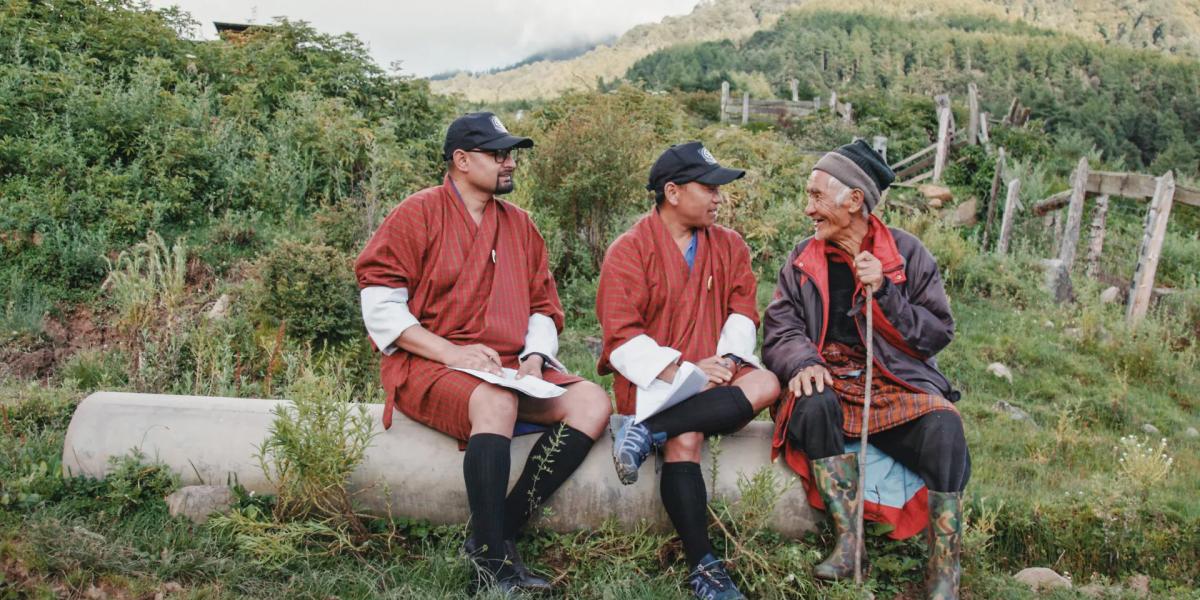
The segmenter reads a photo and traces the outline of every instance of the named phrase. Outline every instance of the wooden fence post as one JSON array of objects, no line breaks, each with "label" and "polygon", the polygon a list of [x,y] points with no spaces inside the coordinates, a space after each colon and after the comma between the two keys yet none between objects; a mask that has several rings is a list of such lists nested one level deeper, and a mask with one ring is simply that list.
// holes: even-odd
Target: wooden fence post
[{"label": "wooden fence post", "polygon": [[990,233],[992,229],[996,210],[997,198],[1002,175],[1006,165],[1005,150],[1002,146],[998,152],[997,158],[995,163],[993,181],[990,190],[987,209],[987,217],[982,239],[981,249],[986,251],[990,240]]},{"label": "wooden fence post", "polygon": [[1089,277],[1095,278],[1099,272],[1099,259],[1102,253],[1105,235],[1109,196],[1105,194],[1098,197],[1095,204],[1096,207],[1090,227],[1088,253],[1086,259],[1087,266],[1086,273]]},{"label": "wooden fence post", "polygon": [[949,97],[945,95],[938,95],[936,99],[938,110],[938,134],[934,168],[932,176],[933,183],[940,182],[943,171],[945,167],[950,141],[950,119],[951,115]]},{"label": "wooden fence post", "polygon": [[968,96],[969,116],[967,144],[974,145],[978,144],[979,114],[979,109],[976,84],[972,82],[968,84]]},{"label": "wooden fence post", "polygon": [[742,125],[748,124],[749,120],[749,110],[750,96],[748,92],[743,92],[742,117]]},{"label": "wooden fence post", "polygon": [[886,164],[887,161],[887,144],[888,138],[884,136],[874,136],[873,139],[872,147],[883,159]]},{"label": "wooden fence post", "polygon": [[843,115],[843,121],[848,124],[853,123],[853,108],[851,103],[844,103],[845,111]]},{"label": "wooden fence post", "polygon": [[1127,311],[1127,323],[1135,326],[1143,319],[1149,308],[1157,267],[1175,194],[1175,180],[1172,172],[1169,171],[1157,180],[1155,192],[1148,210],[1144,236],[1130,292],[1130,299]]},{"label": "wooden fence post", "polygon": [[728,116],[727,112],[730,99],[730,86],[728,81],[723,81],[721,87],[720,114],[719,121],[723,123],[728,120]]},{"label": "wooden fence post", "polygon": [[989,123],[990,113],[986,112],[982,112],[980,115],[979,138],[980,142],[986,146],[990,145]]},{"label": "wooden fence post", "polygon": [[830,110],[835,116],[837,113],[837,95],[836,91],[832,91],[830,97],[829,104]]},{"label": "wooden fence post", "polygon": [[1062,262],[1064,270],[1069,274],[1072,268],[1076,255],[1076,249],[1079,239],[1083,210],[1085,201],[1089,168],[1086,157],[1082,157],[1072,177],[1072,191],[1066,219],[1065,228],[1058,257]]},{"label": "wooden fence post", "polygon": [[1007,253],[1011,237],[1012,230],[1016,207],[1019,202],[1020,179],[1014,179],[1008,182],[1008,187],[1004,210],[1001,221],[1001,226],[996,251],[998,255],[1002,256]]},{"label": "wooden fence post", "polygon": [[1010,105],[1009,111],[1002,122],[1007,125],[1015,125],[1015,118],[1020,105],[1018,97],[1014,97]]},{"label": "wooden fence post", "polygon": [[813,96],[813,113],[819,113],[822,107],[822,104],[820,96]]},{"label": "wooden fence post", "polygon": [[793,102],[799,102],[798,89],[798,80],[794,78],[789,81],[789,83],[791,94],[791,98]]}]

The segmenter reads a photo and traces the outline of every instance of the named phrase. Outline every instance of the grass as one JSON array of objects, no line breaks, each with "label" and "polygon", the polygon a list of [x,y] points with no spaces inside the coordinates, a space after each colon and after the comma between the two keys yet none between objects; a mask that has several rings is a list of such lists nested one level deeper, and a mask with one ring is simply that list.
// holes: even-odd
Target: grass
[{"label": "grass", "polygon": [[[955,304],[960,336],[941,357],[941,365],[965,393],[961,403],[973,456],[964,584],[970,598],[1026,598],[1030,593],[1007,576],[1026,566],[1046,566],[1073,574],[1077,582],[1118,583],[1136,573],[1149,573],[1155,597],[1188,597],[1197,577],[1200,510],[1192,498],[1200,482],[1200,443],[1179,434],[1198,420],[1195,405],[1178,401],[1198,394],[1192,350],[1150,358],[1139,355],[1156,344],[1157,320],[1146,334],[1123,330],[1119,307],[1086,304],[1071,309],[1034,301],[1024,310],[1012,310],[1013,299],[959,297]],[[330,554],[320,535],[300,534],[297,552],[272,568],[263,568],[234,535],[214,522],[199,527],[167,516],[157,497],[136,501],[121,518],[111,518],[129,481],[81,482],[58,477],[58,457],[68,416],[82,393],[69,382],[56,388],[8,381],[1,392],[8,417],[2,445],[4,509],[0,518],[0,558],[9,574],[0,597],[53,597],[66,589],[83,594],[92,586],[138,594],[180,586],[185,597],[204,598],[357,598],[462,597],[470,575],[456,553],[464,528],[369,520],[368,542]],[[572,598],[682,598],[684,573],[676,541],[647,532],[624,533],[611,528],[568,534],[539,531],[521,543],[531,564],[556,578]],[[739,549],[713,527],[717,548],[732,558],[745,588],[762,598],[785,597],[785,589],[821,597],[857,597],[850,587],[816,588],[806,572],[828,546],[828,531],[790,542],[755,527],[753,506],[731,507],[717,501],[713,512],[750,547]],[[870,585],[880,597],[906,597],[919,591],[925,550],[918,540],[898,543],[872,538],[869,552],[876,566]],[[1164,480],[1143,488],[1118,462],[1122,436],[1139,435],[1146,421],[1161,429],[1174,462]],[[563,336],[563,357],[574,370],[593,374],[594,357],[583,339],[596,333],[571,330]],[[1031,421],[1015,421],[994,406],[1002,399],[1029,412]],[[1013,371],[1012,384],[985,371],[989,362],[1003,362]],[[271,522],[247,502],[240,513],[251,521]],[[754,562],[762,557],[778,567],[773,572]],[[1051,597],[1079,598],[1078,592],[1059,592]],[[747,494],[761,502],[770,493]],[[30,573],[24,578],[13,577],[14,569]]]},{"label": "grass", "polygon": [[[1104,598],[1135,598],[1127,583],[1133,575],[1148,575],[1152,597],[1193,597],[1200,570],[1200,506],[1193,497],[1200,484],[1200,442],[1182,433],[1200,425],[1200,355],[1194,340],[1196,304],[1187,269],[1200,264],[1190,239],[1182,237],[1171,280],[1189,290],[1173,296],[1137,330],[1124,326],[1123,306],[1099,303],[1100,283],[1076,277],[1078,303],[1058,307],[1039,290],[1034,258],[1046,251],[1027,239],[1008,260],[979,254],[973,240],[919,215],[892,215],[891,221],[920,235],[940,261],[958,322],[958,337],[939,357],[939,364],[959,388],[974,468],[968,491],[963,580],[966,598],[1033,598],[1011,575],[1025,566],[1045,566],[1100,587]],[[240,300],[253,286],[228,281],[209,290],[174,292],[181,300],[117,303],[116,307],[149,306],[143,317],[159,324],[171,313],[170,335],[152,334],[105,349],[84,349],[62,364],[49,382],[0,381],[0,594],[0,598],[167,595],[196,598],[463,598],[472,574],[458,553],[465,528],[368,517],[355,529],[323,512],[281,511],[274,498],[241,497],[236,512],[201,525],[168,516],[162,497],[173,484],[167,474],[130,457],[104,482],[62,477],[60,455],[65,431],[76,402],[95,388],[255,397],[294,396],[299,385],[326,399],[380,401],[375,358],[360,338],[328,346],[294,339],[253,320],[253,303]],[[528,563],[552,577],[570,598],[683,598],[685,572],[678,541],[646,530],[623,531],[613,526],[566,534],[535,530],[520,542]],[[717,551],[730,559],[741,587],[755,598],[860,598],[863,594],[849,585],[818,586],[807,574],[832,543],[827,529],[788,541],[761,526],[781,482],[760,474],[744,474],[742,501],[713,500],[711,531]],[[873,569],[866,587],[880,598],[920,598],[925,549],[919,537],[899,543],[874,535],[867,543]],[[570,369],[604,385],[612,378],[595,375],[594,320],[569,320],[559,356]],[[297,419],[269,459],[276,467],[315,463],[303,453],[339,446],[333,429],[309,435]],[[328,464],[314,489],[335,491],[351,460]],[[235,297],[228,316],[215,322],[202,315],[218,291]],[[594,301],[593,289],[563,289],[564,303],[585,311]],[[1133,230],[1117,219],[1112,248],[1121,248]],[[760,305],[772,296],[775,273],[760,277]],[[1017,422],[998,406],[1000,400],[1024,410],[1031,418]],[[1012,370],[1012,383],[986,371],[993,361]],[[1084,598],[1074,589],[1045,594],[1051,598]],[[1147,423],[1162,432],[1152,439],[1142,431]]]}]

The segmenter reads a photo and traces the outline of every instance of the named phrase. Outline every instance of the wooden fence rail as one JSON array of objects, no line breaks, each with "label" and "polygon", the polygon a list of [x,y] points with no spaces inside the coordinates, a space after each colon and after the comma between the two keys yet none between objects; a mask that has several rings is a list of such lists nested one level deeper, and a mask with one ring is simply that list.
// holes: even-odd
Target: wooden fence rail
[{"label": "wooden fence rail", "polygon": [[[1087,193],[1146,200],[1153,196],[1157,186],[1157,177],[1145,174],[1095,171],[1088,173]],[[1069,202],[1071,190],[1065,190],[1049,197],[1035,205],[1031,211],[1036,215],[1042,215],[1065,206]],[[1200,190],[1177,185],[1175,189],[1175,201],[1191,206],[1200,207]]]},{"label": "wooden fence rail", "polygon": [[[1056,237],[1060,244],[1057,263],[1061,271],[1056,280],[1060,283],[1054,294],[1061,302],[1070,296],[1070,274],[1081,232],[1083,208],[1089,195],[1097,195],[1097,206],[1090,228],[1086,272],[1088,276],[1096,276],[1103,246],[1105,225],[1110,196],[1118,196],[1141,201],[1149,200],[1137,262],[1129,289],[1126,318],[1131,325],[1136,325],[1145,317],[1155,288],[1154,283],[1172,207],[1176,202],[1200,208],[1200,191],[1177,185],[1172,171],[1157,177],[1138,173],[1090,171],[1086,158],[1082,158],[1071,176],[1072,188],[1054,195],[1036,204],[1030,211],[1035,215],[1044,215],[1063,227],[1063,235]],[[1068,206],[1065,218],[1060,211],[1064,206]]]}]

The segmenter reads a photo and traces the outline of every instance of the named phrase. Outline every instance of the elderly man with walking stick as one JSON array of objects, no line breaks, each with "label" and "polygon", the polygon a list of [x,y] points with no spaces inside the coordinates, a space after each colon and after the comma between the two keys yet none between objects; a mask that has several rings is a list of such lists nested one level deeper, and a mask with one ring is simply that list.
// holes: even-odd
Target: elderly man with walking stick
[{"label": "elderly man with walking stick", "polygon": [[[904,539],[926,529],[930,555],[926,581],[930,598],[957,599],[959,590],[963,492],[971,471],[962,420],[953,403],[960,397],[938,368],[935,355],[953,340],[954,322],[935,259],[914,235],[887,226],[873,213],[894,175],[882,158],[861,140],[823,155],[808,180],[806,214],[814,222],[814,235],[798,244],[780,270],[776,292],[764,316],[764,363],[782,382],[785,396],[773,412],[777,426],[771,450],[802,478],[811,504],[829,513],[837,538],[832,554],[814,569],[814,577],[827,580],[858,578],[856,564],[863,552],[862,518],[887,523],[893,539]],[[848,446],[862,448],[862,461]]]}]

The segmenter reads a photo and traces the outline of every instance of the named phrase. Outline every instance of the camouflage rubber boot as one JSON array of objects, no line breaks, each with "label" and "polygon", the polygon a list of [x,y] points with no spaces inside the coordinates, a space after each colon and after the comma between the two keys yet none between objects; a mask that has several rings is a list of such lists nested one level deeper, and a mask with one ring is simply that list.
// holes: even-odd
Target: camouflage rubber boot
[{"label": "camouflage rubber boot", "polygon": [[815,483],[834,527],[837,538],[833,551],[823,562],[814,567],[814,578],[825,580],[837,580],[853,578],[854,573],[854,552],[856,546],[861,547],[863,542],[856,535],[855,519],[861,496],[858,489],[858,467],[856,454],[849,453],[812,461],[812,472]]},{"label": "camouflage rubber boot", "polygon": [[958,600],[959,590],[961,572],[960,559],[962,540],[962,492],[936,492],[930,491],[928,496],[930,521],[927,537],[930,552],[926,581],[930,600]]}]

